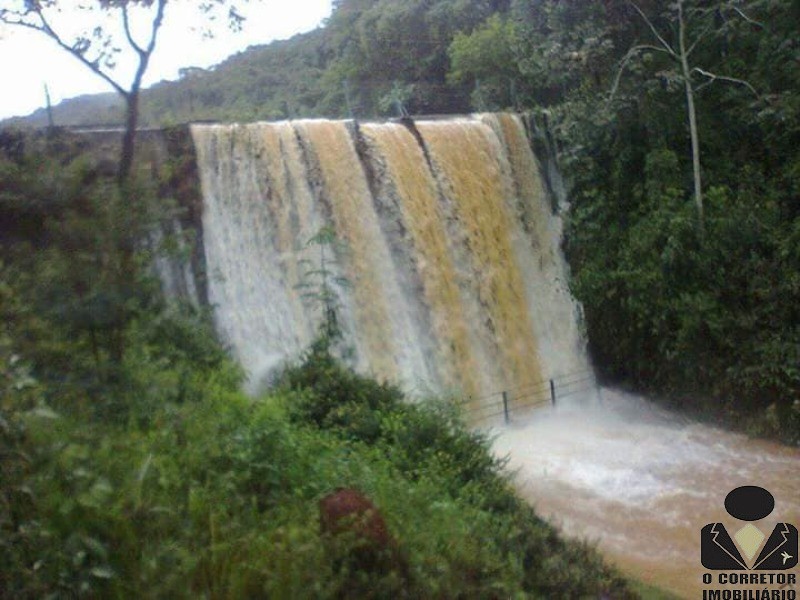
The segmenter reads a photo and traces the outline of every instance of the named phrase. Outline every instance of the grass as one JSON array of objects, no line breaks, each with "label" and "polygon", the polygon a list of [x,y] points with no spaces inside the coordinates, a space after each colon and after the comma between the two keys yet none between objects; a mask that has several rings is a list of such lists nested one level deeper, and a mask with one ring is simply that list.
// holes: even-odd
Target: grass
[{"label": "grass", "polygon": [[681,600],[681,597],[670,592],[664,589],[651,584],[640,581],[640,580],[633,579],[629,581],[630,588],[644,600]]}]

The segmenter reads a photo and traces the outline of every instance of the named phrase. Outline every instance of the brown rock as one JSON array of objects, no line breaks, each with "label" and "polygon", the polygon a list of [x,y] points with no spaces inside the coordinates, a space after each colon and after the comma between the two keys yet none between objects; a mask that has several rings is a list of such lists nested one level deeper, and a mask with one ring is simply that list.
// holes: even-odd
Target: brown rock
[{"label": "brown rock", "polygon": [[346,533],[352,533],[357,545],[369,547],[373,552],[379,552],[390,549],[394,545],[394,541],[389,533],[384,519],[379,510],[367,496],[353,488],[340,488],[322,498],[319,502],[320,516],[320,530],[323,535],[336,536]]}]

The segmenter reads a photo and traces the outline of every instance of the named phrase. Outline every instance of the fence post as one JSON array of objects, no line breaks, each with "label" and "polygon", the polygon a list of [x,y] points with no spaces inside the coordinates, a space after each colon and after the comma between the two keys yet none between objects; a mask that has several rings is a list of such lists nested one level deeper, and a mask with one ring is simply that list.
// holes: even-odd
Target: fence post
[{"label": "fence post", "polygon": [[550,379],[549,381],[550,385],[551,401],[553,406],[557,405],[556,404],[556,397],[554,380]]},{"label": "fence post", "polygon": [[508,399],[508,395],[507,391],[503,391],[502,396],[504,412],[505,424],[509,424],[510,418],[509,420]]}]

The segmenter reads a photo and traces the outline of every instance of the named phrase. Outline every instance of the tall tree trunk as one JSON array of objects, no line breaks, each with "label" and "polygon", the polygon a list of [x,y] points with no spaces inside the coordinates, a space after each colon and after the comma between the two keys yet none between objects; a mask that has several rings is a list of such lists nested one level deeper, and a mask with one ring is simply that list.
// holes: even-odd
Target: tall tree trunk
[{"label": "tall tree trunk", "polygon": [[[141,78],[137,78],[134,87],[124,96],[126,101],[126,120],[117,175],[117,184],[119,188],[120,199],[125,198],[132,200],[131,190],[129,185],[133,166],[138,122],[138,106],[140,89],[138,85]],[[131,238],[131,233],[124,228],[117,231],[116,248],[120,255],[120,264],[111,268],[116,270],[114,276],[115,282],[119,289],[124,289],[128,282],[133,281],[136,276],[136,269],[134,257],[135,249],[135,239]],[[109,339],[110,354],[113,361],[118,365],[122,362],[125,352],[124,325],[118,324],[126,322],[128,315],[122,315],[112,328]],[[126,308],[121,308],[124,313]]]},{"label": "tall tree trunk", "polygon": [[117,176],[119,184],[122,185],[128,181],[132,169],[135,147],[135,141],[138,123],[138,115],[139,89],[133,89],[131,92],[125,95],[126,105],[126,117],[125,130],[123,135],[120,159]]},{"label": "tall tree trunk", "polygon": [[679,54],[685,89],[692,153],[694,192],[698,224],[698,231],[702,241],[705,230],[703,197],[701,173],[699,138],[694,100],[694,91],[691,80],[691,70],[688,64],[688,60],[685,37],[685,23],[683,11],[683,0],[677,2],[679,22],[679,39],[680,49]]}]

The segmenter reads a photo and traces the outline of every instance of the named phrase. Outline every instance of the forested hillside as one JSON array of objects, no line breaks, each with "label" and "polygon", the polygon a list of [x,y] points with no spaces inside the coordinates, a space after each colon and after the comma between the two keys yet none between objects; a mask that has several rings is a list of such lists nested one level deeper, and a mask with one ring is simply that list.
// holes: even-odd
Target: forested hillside
[{"label": "forested hillside", "polygon": [[[574,275],[573,288],[586,309],[589,338],[596,364],[613,380],[624,380],[691,405],[703,405],[717,417],[756,412],[760,418],[743,420],[753,431],[781,432],[797,442],[800,425],[800,173],[798,108],[800,84],[797,2],[678,3],[660,12],[661,3],[593,3],[577,9],[553,1],[513,14],[518,68],[527,78],[535,105],[544,107],[559,147],[561,167],[571,182],[571,210],[567,247]],[[694,110],[696,146],[692,143],[691,103]]]},{"label": "forested hillside", "polygon": [[[504,109],[530,111],[552,139],[559,164],[570,185],[571,209],[566,246],[573,271],[573,290],[584,303],[591,349],[597,365],[610,381],[621,381],[726,415],[757,414],[750,427],[797,440],[800,423],[800,129],[799,6],[790,0],[685,0],[675,3],[617,0],[580,3],[551,0],[339,0],[325,28],[264,47],[253,48],[208,71],[187,70],[179,82],[159,85],[144,94],[143,122],[154,125],[205,119],[246,121],[316,116],[369,118],[380,116]],[[112,112],[92,111],[90,120],[113,121]]]}]

